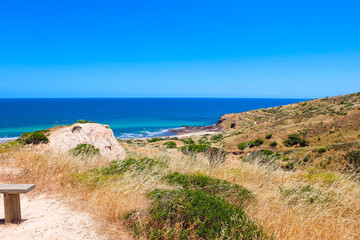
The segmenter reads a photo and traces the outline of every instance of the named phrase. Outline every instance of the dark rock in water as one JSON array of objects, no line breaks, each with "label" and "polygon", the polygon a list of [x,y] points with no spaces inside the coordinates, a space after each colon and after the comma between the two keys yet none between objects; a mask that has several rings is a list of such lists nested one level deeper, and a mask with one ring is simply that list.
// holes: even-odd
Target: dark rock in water
[{"label": "dark rock in water", "polygon": [[172,129],[168,131],[173,132],[178,134],[182,134],[191,133],[207,131],[210,132],[218,132],[222,130],[220,126],[217,124],[213,124],[215,125],[205,126],[183,126],[183,128],[179,129]]}]

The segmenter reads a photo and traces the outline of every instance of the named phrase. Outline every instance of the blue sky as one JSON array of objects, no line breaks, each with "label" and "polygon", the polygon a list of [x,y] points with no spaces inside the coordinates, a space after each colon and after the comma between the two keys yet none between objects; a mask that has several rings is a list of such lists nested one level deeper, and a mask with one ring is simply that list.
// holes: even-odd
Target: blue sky
[{"label": "blue sky", "polygon": [[329,96],[360,91],[360,1],[354,1],[176,1],[1,1],[0,9],[0,97],[246,97],[311,98]]}]

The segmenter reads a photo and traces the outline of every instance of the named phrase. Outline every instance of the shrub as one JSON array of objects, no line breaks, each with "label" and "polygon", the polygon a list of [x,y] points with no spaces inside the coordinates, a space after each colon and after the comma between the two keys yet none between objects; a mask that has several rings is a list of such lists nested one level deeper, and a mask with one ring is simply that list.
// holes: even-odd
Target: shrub
[{"label": "shrub", "polygon": [[271,147],[276,147],[278,145],[277,141],[274,141],[269,144]]},{"label": "shrub", "polygon": [[300,134],[294,133],[289,135],[288,134],[288,139],[287,139],[283,142],[284,146],[289,147],[291,147],[299,144],[302,147],[308,146],[308,141],[300,137]]},{"label": "shrub", "polygon": [[205,136],[200,139],[198,141],[199,144],[211,144],[211,142],[209,142],[207,137]]},{"label": "shrub", "polygon": [[82,119],[81,119],[76,122],[82,124],[89,123],[97,123],[95,122]]},{"label": "shrub", "polygon": [[166,142],[162,145],[167,146],[165,147],[169,149],[176,148],[177,147],[175,142],[171,141],[168,141]]},{"label": "shrub", "polygon": [[270,150],[265,150],[261,153],[264,155],[269,156],[274,154],[274,152]]},{"label": "shrub", "polygon": [[264,137],[267,139],[271,139],[272,138],[272,134],[268,134]]},{"label": "shrub", "polygon": [[149,212],[151,220],[148,227],[148,237],[151,239],[189,239],[189,236],[193,236],[197,239],[262,239],[266,238],[265,233],[247,216],[242,208],[234,206],[224,199],[215,196],[207,192],[196,190],[185,189],[175,190],[162,190],[156,189],[147,196],[153,200],[152,205]]},{"label": "shrub", "polygon": [[243,142],[237,145],[238,149],[243,150],[249,145],[245,142]]},{"label": "shrub", "polygon": [[311,160],[310,159],[311,155],[309,154],[307,155],[303,158],[303,162],[307,162]]},{"label": "shrub", "polygon": [[43,131],[36,131],[32,133],[27,132],[21,135],[19,139],[17,140],[19,143],[32,144],[38,144],[45,143],[45,144],[49,142],[49,139],[44,135]]},{"label": "shrub", "polygon": [[293,162],[290,162],[285,165],[285,169],[290,170],[294,169],[295,165]]},{"label": "shrub", "polygon": [[318,148],[318,153],[322,154],[320,153],[324,153],[328,150],[325,148],[320,148],[319,150]]},{"label": "shrub", "polygon": [[359,168],[360,166],[360,150],[354,150],[352,151],[347,153],[345,158],[349,161],[349,163],[353,165],[354,167]]},{"label": "shrub", "polygon": [[221,139],[223,136],[223,134],[216,134],[218,135],[213,135],[211,138],[212,141],[217,141],[221,140]]},{"label": "shrub", "polygon": [[203,144],[203,145],[190,144],[179,148],[180,150],[181,151],[186,154],[192,155],[198,153],[204,152],[206,150],[210,148],[210,146],[208,145]]},{"label": "shrub", "polygon": [[75,131],[79,131],[83,128],[80,126],[74,126],[72,129],[73,134]]},{"label": "shrub", "polygon": [[156,137],[158,138],[153,138],[146,140],[150,143],[160,141],[164,140],[162,139],[164,138],[160,138]]},{"label": "shrub", "polygon": [[264,142],[264,140],[260,138],[258,139],[256,139],[255,142],[257,145],[257,146],[261,146]]},{"label": "shrub", "polygon": [[127,142],[125,143],[131,144],[132,142],[133,141],[129,139],[125,141]]},{"label": "shrub", "polygon": [[191,144],[195,144],[195,142],[192,138],[188,138],[186,139],[182,139],[182,141],[186,144],[190,145]]},{"label": "shrub", "polygon": [[77,146],[69,151],[70,154],[76,156],[82,155],[83,156],[87,156],[96,155],[100,154],[100,150],[99,149],[94,147],[93,145],[89,144],[78,144]]},{"label": "shrub", "polygon": [[179,185],[184,188],[194,190],[199,190],[203,191],[226,198],[238,204],[242,204],[246,200],[253,198],[253,194],[245,188],[237,184],[233,184],[224,180],[211,178],[211,177],[201,174],[183,174],[178,172],[174,172],[165,176],[163,180],[166,180],[168,184],[173,185]]}]

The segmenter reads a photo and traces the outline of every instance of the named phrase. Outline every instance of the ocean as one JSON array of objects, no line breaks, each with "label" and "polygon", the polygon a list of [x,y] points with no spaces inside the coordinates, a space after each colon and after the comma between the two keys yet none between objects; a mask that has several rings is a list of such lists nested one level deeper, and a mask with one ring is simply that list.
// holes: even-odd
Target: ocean
[{"label": "ocean", "polygon": [[66,125],[74,123],[79,119],[83,119],[109,125],[117,138],[130,138],[164,136],[169,136],[173,134],[167,130],[184,126],[182,125],[195,126],[203,126],[215,124],[221,116],[227,113],[234,113],[289,104],[306,100],[307,99],[251,99],[239,98],[235,99],[225,98],[101,98],[90,98],[86,99],[0,99],[0,142],[18,137],[23,133],[49,128],[60,125]]}]

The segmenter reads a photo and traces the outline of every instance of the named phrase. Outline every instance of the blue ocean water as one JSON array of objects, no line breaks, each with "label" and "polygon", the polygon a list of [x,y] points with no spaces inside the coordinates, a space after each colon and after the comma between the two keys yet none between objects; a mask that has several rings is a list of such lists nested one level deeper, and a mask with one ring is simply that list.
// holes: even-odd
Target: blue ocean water
[{"label": "blue ocean water", "polygon": [[67,125],[75,122],[80,119],[85,119],[109,125],[117,138],[150,137],[172,135],[167,129],[178,128],[184,125],[195,126],[201,126],[210,125],[216,123],[220,116],[227,113],[233,113],[294,103],[306,100],[304,99],[241,99],[197,98],[108,98],[100,99],[91,98],[87,99],[0,99],[0,139],[6,139],[20,136],[23,132],[31,132],[37,130],[45,129],[59,125]]}]

